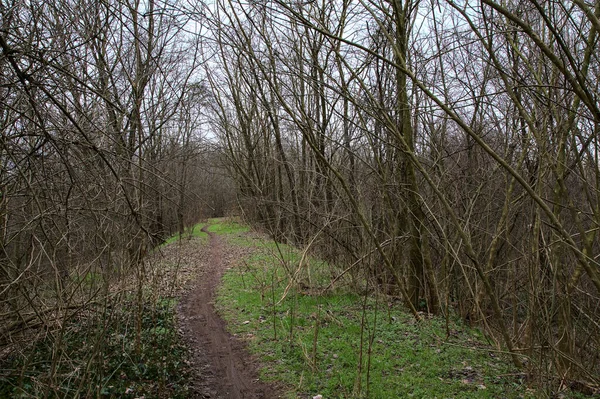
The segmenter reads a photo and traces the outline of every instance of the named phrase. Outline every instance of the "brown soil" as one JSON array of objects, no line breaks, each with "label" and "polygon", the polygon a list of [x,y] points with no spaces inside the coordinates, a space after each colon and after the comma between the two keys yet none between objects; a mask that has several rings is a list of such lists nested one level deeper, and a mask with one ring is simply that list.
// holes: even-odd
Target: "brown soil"
[{"label": "brown soil", "polygon": [[[277,388],[258,380],[257,361],[246,350],[243,342],[230,334],[226,329],[226,324],[215,311],[214,302],[215,291],[225,270],[230,267],[235,257],[236,251],[224,243],[222,237],[209,233],[210,242],[205,261],[201,263],[200,275],[194,287],[182,299],[179,309],[179,317],[183,330],[183,334],[193,352],[193,368],[197,382],[193,388],[195,398],[234,399],[267,398],[280,398]],[[203,245],[197,240],[195,245]]]}]

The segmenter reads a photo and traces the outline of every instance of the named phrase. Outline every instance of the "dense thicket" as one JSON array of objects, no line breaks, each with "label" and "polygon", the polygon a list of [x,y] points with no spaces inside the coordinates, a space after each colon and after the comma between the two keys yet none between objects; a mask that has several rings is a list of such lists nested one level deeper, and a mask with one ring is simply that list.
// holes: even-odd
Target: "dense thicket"
[{"label": "dense thicket", "polygon": [[227,155],[231,170],[237,181],[244,214],[266,227],[277,238],[312,248],[358,275],[366,271],[385,292],[399,295],[418,318],[418,310],[447,314],[454,310],[471,323],[482,324],[499,345],[510,352],[516,365],[527,365],[543,382],[562,383],[571,379],[598,383],[600,338],[599,199],[600,65],[598,39],[600,4],[579,0],[571,2],[529,1],[424,1],[412,0],[287,2],[275,1],[219,1],[209,7],[213,40],[207,46],[217,68],[207,74],[215,97],[213,123]]},{"label": "dense thicket", "polygon": [[[84,382],[94,368],[92,360],[108,337],[109,328],[89,331],[89,359],[69,359],[60,339],[72,321],[84,314],[106,317],[108,309],[116,307],[123,294],[111,285],[115,282],[137,281],[138,304],[140,308],[145,254],[169,236],[204,217],[222,214],[228,202],[219,186],[228,187],[222,174],[218,174],[219,156],[209,144],[204,108],[210,94],[197,73],[200,63],[198,38],[183,31],[189,19],[166,1],[89,0],[63,1],[11,1],[0,3],[0,356],[1,361],[24,350],[33,337],[48,336],[52,343],[52,367],[37,382],[45,386],[48,393],[60,388],[65,378],[77,396],[89,388]],[[74,375],[57,377],[57,362],[73,362]],[[59,397],[68,391],[54,391]]]}]

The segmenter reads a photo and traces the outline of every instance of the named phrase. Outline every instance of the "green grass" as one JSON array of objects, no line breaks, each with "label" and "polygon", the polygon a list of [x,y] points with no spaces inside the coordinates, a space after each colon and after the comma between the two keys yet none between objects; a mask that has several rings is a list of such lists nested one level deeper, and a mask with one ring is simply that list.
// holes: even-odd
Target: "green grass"
[{"label": "green grass", "polygon": [[[182,238],[196,237],[204,240],[208,240],[208,234],[200,230],[207,224],[203,223],[200,223],[195,225],[190,228],[186,228]],[[175,234],[167,239],[165,241],[162,245],[168,245],[178,241],[180,238],[179,234]]]},{"label": "green grass", "polygon": [[310,397],[320,394],[325,398],[367,397],[372,398],[519,398],[536,397],[536,393],[525,386],[520,373],[511,366],[509,359],[488,347],[481,334],[454,321],[450,323],[450,336],[446,337],[446,320],[434,317],[418,322],[404,311],[401,304],[388,304],[385,299],[371,295],[367,298],[342,289],[320,294],[330,280],[327,264],[309,258],[310,265],[297,275],[296,284],[285,293],[289,274],[296,271],[301,254],[286,246],[280,246],[283,259],[273,243],[264,243],[259,251],[241,261],[238,267],[229,270],[225,275],[217,299],[218,309],[227,320],[232,332],[248,339],[251,350],[259,355],[267,366],[263,370],[263,378],[285,382],[291,389],[288,397]]},{"label": "green grass", "polygon": [[223,235],[234,235],[249,232],[249,227],[240,223],[236,219],[228,218],[218,218],[216,219],[210,219],[209,224],[208,231],[216,234]]}]

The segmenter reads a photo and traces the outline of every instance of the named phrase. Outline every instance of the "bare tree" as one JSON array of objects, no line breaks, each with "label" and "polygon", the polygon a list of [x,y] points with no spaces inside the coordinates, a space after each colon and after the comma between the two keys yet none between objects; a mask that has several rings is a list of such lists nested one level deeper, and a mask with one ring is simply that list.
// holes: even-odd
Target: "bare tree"
[{"label": "bare tree", "polygon": [[[225,81],[215,72],[212,87],[220,98],[217,125],[225,134],[232,172],[244,183],[247,210],[258,200],[269,203],[269,212],[252,214],[262,224],[279,214],[278,232],[293,224],[297,243],[320,235],[316,248],[335,262],[363,266],[389,294],[398,291],[409,308],[449,314],[455,308],[469,323],[481,323],[499,346],[508,349],[516,365],[523,366],[522,353],[537,359],[541,376],[548,368],[564,382],[568,379],[597,380],[593,355],[598,349],[597,301],[600,289],[597,255],[598,178],[596,136],[598,129],[598,6],[590,3],[497,2],[485,0],[480,3],[399,1],[291,4],[286,2],[218,3],[219,24],[215,26],[220,58],[227,72]],[[265,186],[271,170],[278,170],[278,161],[289,170],[287,182],[280,177]],[[293,189],[293,196],[281,195],[282,188]]]}]

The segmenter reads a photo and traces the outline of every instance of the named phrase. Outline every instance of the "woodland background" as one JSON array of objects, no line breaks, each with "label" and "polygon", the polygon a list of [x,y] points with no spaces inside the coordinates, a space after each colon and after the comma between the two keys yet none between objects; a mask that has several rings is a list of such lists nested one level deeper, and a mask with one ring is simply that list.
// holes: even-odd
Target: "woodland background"
[{"label": "woodland background", "polygon": [[[121,297],[110,294],[110,283],[134,272],[141,293],[146,253],[165,239],[201,219],[236,212],[280,241],[309,249],[353,275],[369,274],[383,293],[400,298],[417,319],[422,313],[457,314],[470,324],[483,327],[492,340],[544,385],[573,380],[600,383],[600,201],[599,136],[600,130],[600,2],[585,1],[504,0],[458,1],[417,0],[255,1],[74,0],[30,1],[10,0],[0,4],[0,315],[0,351],[5,353],[25,345],[35,332],[58,337],[69,319],[86,311],[116,307]],[[81,283],[91,276],[106,283],[98,286]]]}]

